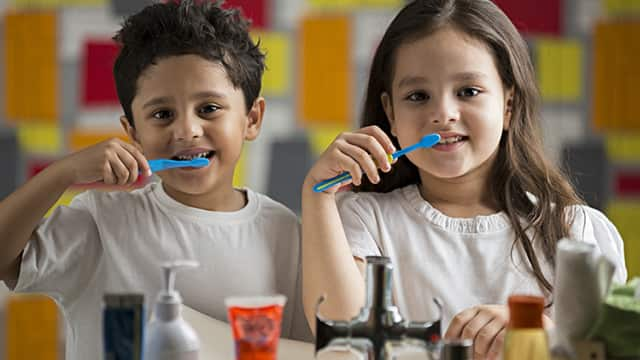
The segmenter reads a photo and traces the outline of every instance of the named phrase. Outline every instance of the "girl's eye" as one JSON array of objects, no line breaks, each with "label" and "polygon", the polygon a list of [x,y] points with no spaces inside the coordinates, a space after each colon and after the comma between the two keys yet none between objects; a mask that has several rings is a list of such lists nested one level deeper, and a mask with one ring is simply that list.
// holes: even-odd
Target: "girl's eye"
[{"label": "girl's eye", "polygon": [[406,98],[406,100],[408,100],[412,102],[418,102],[423,101],[428,99],[428,95],[422,92],[416,92],[409,94]]},{"label": "girl's eye", "polygon": [[473,88],[465,88],[460,91],[459,91],[458,95],[464,97],[473,97],[479,94],[481,92],[477,89]]},{"label": "girl's eye", "polygon": [[210,114],[215,112],[221,108],[217,106],[212,104],[209,104],[204,106],[198,111],[202,114]]},{"label": "girl's eye", "polygon": [[174,114],[170,111],[166,110],[160,110],[162,111],[158,111],[152,114],[152,117],[159,120],[166,120],[172,117],[173,115]]}]

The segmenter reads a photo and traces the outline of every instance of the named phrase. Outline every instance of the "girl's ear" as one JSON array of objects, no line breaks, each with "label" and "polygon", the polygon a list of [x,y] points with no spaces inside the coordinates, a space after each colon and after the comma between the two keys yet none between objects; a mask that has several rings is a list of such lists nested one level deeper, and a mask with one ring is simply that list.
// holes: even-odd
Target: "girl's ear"
[{"label": "girl's ear", "polygon": [[397,137],[396,132],[394,112],[393,111],[393,106],[391,97],[387,92],[383,92],[380,99],[385,113],[390,124],[390,126],[391,132],[393,136]]},{"label": "girl's ear", "polygon": [[512,116],[513,112],[513,103],[514,93],[514,89],[512,86],[505,94],[505,105],[503,125],[503,130],[506,130],[505,131],[509,129]]},{"label": "girl's ear", "polygon": [[129,140],[139,151],[143,152],[142,147],[139,141],[137,136],[136,129],[132,126],[127,117],[123,115],[123,116],[120,117],[120,121],[121,125],[127,134]]},{"label": "girl's ear", "polygon": [[254,102],[252,106],[247,115],[247,121],[245,129],[245,134],[244,139],[250,141],[255,140],[259,134],[261,127],[263,119],[265,108],[265,101],[263,97],[258,97]]}]

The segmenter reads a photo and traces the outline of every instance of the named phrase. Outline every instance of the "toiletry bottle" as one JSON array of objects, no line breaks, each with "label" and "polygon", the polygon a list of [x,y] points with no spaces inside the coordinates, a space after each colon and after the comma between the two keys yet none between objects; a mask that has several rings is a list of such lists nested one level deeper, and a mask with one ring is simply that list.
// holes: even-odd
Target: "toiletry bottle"
[{"label": "toiletry bottle", "polygon": [[511,295],[508,300],[509,310],[509,322],[505,338],[504,353],[503,360],[550,360],[547,335],[542,325],[543,317],[544,301],[543,297],[531,296]]},{"label": "toiletry bottle", "polygon": [[163,264],[165,287],[158,295],[152,317],[145,330],[145,334],[143,358],[147,360],[198,360],[200,345],[197,335],[190,325],[182,318],[181,313],[182,299],[179,294],[174,288],[175,278],[175,271],[181,268],[199,266],[195,261],[178,261]]}]

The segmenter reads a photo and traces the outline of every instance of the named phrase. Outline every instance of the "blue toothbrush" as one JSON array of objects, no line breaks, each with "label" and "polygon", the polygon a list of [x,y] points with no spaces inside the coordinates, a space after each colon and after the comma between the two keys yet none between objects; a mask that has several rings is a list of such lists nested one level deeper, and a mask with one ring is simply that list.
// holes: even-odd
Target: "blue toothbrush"
[{"label": "blue toothbrush", "polygon": [[[388,160],[390,162],[414,150],[421,148],[430,148],[439,142],[441,138],[436,132],[423,137],[418,143],[397,151],[392,154],[388,155]],[[317,183],[313,188],[313,192],[322,192],[334,186],[352,178],[349,172],[343,172],[343,173],[329,179]]]},{"label": "blue toothbrush", "polygon": [[148,161],[151,171],[154,172],[161,171],[167,169],[183,167],[203,167],[209,165],[209,160],[205,158],[196,158],[189,160],[180,160],[160,159],[150,160]]}]

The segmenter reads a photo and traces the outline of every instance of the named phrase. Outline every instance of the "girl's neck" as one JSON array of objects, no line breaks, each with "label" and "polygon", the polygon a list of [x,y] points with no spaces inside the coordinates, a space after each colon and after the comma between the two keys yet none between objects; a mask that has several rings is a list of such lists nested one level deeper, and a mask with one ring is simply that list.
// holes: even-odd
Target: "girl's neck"
[{"label": "girl's neck", "polygon": [[471,218],[477,216],[484,216],[494,214],[500,211],[500,206],[496,203],[495,198],[491,192],[491,187],[489,183],[489,170],[483,166],[458,178],[448,179],[438,178],[423,171],[420,171],[421,184],[419,186],[421,196],[433,206],[447,216],[457,218]]}]

